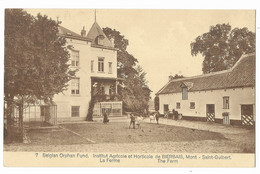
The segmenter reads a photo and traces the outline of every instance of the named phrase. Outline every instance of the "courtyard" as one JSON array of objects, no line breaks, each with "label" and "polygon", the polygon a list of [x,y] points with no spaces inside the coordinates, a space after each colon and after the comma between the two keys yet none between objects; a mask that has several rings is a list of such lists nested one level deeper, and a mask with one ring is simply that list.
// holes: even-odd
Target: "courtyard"
[{"label": "courtyard", "polygon": [[244,127],[234,126],[227,126],[220,124],[204,122],[198,122],[182,120],[174,121],[176,120],[160,119],[160,124],[151,123],[147,117],[142,124],[140,129],[129,128],[129,119],[124,118],[117,120],[112,120],[107,124],[103,124],[100,120],[95,122],[64,123],[57,126],[57,127],[45,129],[31,129],[26,131],[29,142],[28,143],[6,144],[4,146],[4,151],[19,151],[58,152],[62,151],[73,152],[114,152],[159,153],[243,153],[255,153],[255,133],[254,129],[249,129]]}]

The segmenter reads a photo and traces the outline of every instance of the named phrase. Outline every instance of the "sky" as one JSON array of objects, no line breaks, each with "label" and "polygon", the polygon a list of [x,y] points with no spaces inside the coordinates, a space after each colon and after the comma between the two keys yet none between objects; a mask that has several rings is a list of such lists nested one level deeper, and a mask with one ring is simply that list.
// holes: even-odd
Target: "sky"
[{"label": "sky", "polygon": [[[168,76],[178,74],[182,75],[186,77],[202,74],[202,67],[203,57],[199,55],[195,57],[191,56],[191,52],[190,43],[194,41],[197,36],[209,31],[209,27],[216,24],[229,23],[232,28],[238,27],[239,28],[246,27],[251,31],[255,32],[255,10],[117,10],[96,9],[96,17],[97,23],[102,27],[109,27],[117,30],[129,40],[128,52],[138,59],[139,63],[147,74],[146,77],[149,88],[153,91],[151,97],[153,98],[155,93],[168,82]],[[62,26],[71,30],[79,34],[84,25],[87,32],[94,22],[94,9],[26,9],[27,12],[33,15],[40,13],[62,22]]]}]

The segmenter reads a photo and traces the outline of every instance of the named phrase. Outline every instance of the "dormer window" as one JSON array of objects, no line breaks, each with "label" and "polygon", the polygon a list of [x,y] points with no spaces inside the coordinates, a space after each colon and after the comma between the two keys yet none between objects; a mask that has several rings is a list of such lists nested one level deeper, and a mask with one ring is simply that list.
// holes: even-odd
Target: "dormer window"
[{"label": "dormer window", "polygon": [[183,82],[180,87],[182,88],[182,100],[188,100],[188,88]]},{"label": "dormer window", "polygon": [[187,87],[183,87],[182,90],[182,100],[188,100],[188,91]]},{"label": "dormer window", "polygon": [[96,44],[99,45],[104,45],[104,41],[105,37],[102,35],[98,35],[100,36],[97,36],[96,40]]}]

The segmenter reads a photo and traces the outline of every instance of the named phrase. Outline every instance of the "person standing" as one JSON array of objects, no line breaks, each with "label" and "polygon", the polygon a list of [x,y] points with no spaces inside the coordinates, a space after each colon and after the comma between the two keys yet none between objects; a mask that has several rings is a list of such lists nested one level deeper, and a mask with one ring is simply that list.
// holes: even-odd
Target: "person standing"
[{"label": "person standing", "polygon": [[155,117],[158,125],[159,123],[159,112],[157,111],[155,115]]},{"label": "person standing", "polygon": [[133,129],[135,129],[135,117],[133,113],[131,113],[130,116],[130,122],[129,129],[133,123]]},{"label": "person standing", "polygon": [[105,124],[109,122],[108,116],[106,112],[106,110],[103,115],[104,116],[103,121],[104,125]]}]

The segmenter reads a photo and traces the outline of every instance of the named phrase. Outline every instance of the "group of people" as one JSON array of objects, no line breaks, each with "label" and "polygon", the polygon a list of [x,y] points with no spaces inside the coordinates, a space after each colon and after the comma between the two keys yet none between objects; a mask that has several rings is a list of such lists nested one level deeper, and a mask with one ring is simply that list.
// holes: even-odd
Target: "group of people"
[{"label": "group of people", "polygon": [[[133,125],[133,129],[135,129],[136,121],[136,117],[132,112],[130,115],[130,123],[129,127],[130,129],[131,125]],[[103,115],[104,119],[103,117],[103,123],[105,124],[109,122],[108,115],[109,114],[105,111]],[[155,116],[154,116],[156,120],[157,124],[159,124],[159,115],[160,117],[158,110],[155,114]]]},{"label": "group of people", "polygon": [[165,113],[164,117],[166,118],[175,119],[173,120],[178,120],[179,112],[178,114],[178,110],[177,112],[174,108],[171,113],[170,111],[165,112]]},{"label": "group of people", "polygon": [[[136,121],[137,117],[132,113],[130,115],[130,123],[129,127],[130,129],[132,124],[133,125],[133,129],[135,129]],[[157,122],[158,125],[159,123],[159,115],[160,117],[158,110],[155,114],[155,116],[154,116]],[[140,123],[137,124],[139,124],[138,127],[140,126]]]}]

